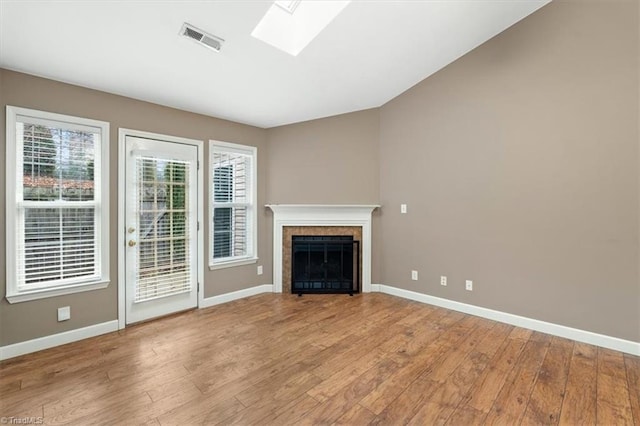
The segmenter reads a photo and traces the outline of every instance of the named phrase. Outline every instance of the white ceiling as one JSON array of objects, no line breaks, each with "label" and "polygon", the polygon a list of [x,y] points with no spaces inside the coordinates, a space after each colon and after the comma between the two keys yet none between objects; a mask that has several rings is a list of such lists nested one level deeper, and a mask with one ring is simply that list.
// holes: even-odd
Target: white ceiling
[{"label": "white ceiling", "polygon": [[[265,1],[75,0],[0,0],[0,67],[15,70],[181,109],[262,127],[271,127],[380,106],[546,4],[549,0],[411,0],[354,0],[296,58],[252,37],[251,32],[273,2]],[[184,21],[226,40],[220,53],[215,53],[178,34]]]}]

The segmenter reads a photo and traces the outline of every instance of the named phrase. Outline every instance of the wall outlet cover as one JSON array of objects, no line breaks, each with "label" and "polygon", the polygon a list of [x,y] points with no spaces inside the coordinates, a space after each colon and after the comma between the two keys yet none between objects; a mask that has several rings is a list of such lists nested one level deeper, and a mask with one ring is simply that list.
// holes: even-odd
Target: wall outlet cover
[{"label": "wall outlet cover", "polygon": [[465,285],[466,290],[471,291],[473,290],[473,281],[471,280],[466,280]]},{"label": "wall outlet cover", "polygon": [[67,306],[66,307],[62,307],[58,308],[57,314],[59,323],[61,321],[65,321],[70,319],[70,308],[71,307]]},{"label": "wall outlet cover", "polygon": [[412,270],[411,273],[411,279],[414,280],[418,280],[418,271],[414,270]]}]

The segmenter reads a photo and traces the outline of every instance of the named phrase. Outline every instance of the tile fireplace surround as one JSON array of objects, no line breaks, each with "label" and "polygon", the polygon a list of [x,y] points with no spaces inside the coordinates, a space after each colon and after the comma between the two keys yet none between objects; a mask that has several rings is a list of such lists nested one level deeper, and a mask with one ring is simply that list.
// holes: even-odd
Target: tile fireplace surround
[{"label": "tile fireplace surround", "polygon": [[[371,216],[374,209],[380,207],[379,205],[291,205],[279,204],[265,206],[272,210],[274,215],[273,224],[273,252],[274,292],[279,293],[283,292],[283,279],[285,275],[290,277],[290,273],[283,273],[283,237],[285,227],[313,227],[313,233],[317,235],[318,227],[360,227],[362,236],[361,243],[362,292],[371,292]],[[290,283],[286,282],[284,286],[285,291],[290,291]]]},{"label": "tile fireplace surround", "polygon": [[[282,251],[282,292],[287,293],[291,293],[292,255],[292,236],[352,236],[354,240],[362,242],[362,227],[358,226],[286,226],[283,228]],[[362,278],[362,262],[360,262],[360,266],[358,274]],[[362,259],[362,247],[360,247],[360,259]]]}]

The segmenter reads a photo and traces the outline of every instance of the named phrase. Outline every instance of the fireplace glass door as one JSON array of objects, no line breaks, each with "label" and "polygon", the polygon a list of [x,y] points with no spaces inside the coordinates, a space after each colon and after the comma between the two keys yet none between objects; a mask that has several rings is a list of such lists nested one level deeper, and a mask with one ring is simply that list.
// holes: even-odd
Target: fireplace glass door
[{"label": "fireplace glass door", "polygon": [[352,236],[292,236],[292,275],[291,290],[293,294],[314,293],[342,293],[351,294],[359,292],[360,284],[360,256],[359,241],[355,241]]}]

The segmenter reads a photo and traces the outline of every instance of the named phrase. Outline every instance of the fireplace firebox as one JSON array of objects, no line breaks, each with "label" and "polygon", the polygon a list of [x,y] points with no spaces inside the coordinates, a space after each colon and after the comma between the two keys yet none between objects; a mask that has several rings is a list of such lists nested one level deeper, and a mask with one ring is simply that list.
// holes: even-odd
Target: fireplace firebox
[{"label": "fireplace firebox", "polygon": [[360,241],[354,240],[352,236],[292,236],[292,255],[291,292],[299,295],[311,293],[341,293],[353,295],[360,292]]}]

